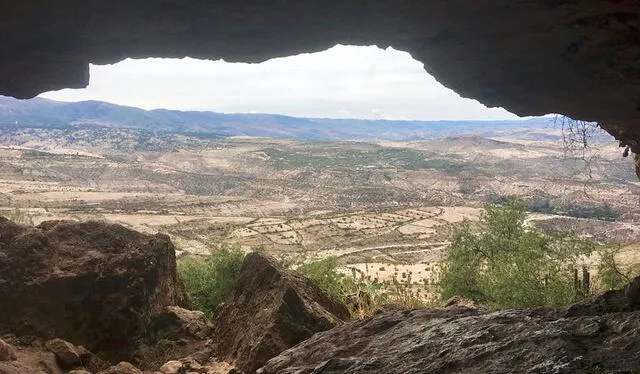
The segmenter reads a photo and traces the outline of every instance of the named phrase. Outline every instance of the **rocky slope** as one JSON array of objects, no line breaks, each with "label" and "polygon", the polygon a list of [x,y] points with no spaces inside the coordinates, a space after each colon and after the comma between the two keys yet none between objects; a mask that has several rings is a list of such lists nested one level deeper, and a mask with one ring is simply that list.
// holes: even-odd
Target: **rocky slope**
[{"label": "rocky slope", "polygon": [[487,313],[474,308],[459,307],[440,309],[399,310],[381,313],[369,319],[351,322],[319,334],[272,359],[257,372],[261,374],[350,373],[617,373],[634,373],[640,371],[640,277],[623,290],[609,292],[564,309],[504,310]]},{"label": "rocky slope", "polygon": [[[143,343],[151,346],[163,339],[181,349],[157,357],[158,362],[145,373],[179,374],[190,373],[208,374],[395,373],[631,373],[640,371],[640,276],[622,290],[608,292],[561,309],[506,310],[490,312],[463,301],[451,302],[443,308],[419,309],[386,308],[370,318],[345,322],[349,317],[346,307],[316,287],[311,281],[281,268],[271,259],[259,254],[248,255],[238,282],[211,326],[202,312],[190,311],[170,304],[186,304],[185,292],[175,273],[175,260],[171,243],[166,237],[140,234],[116,225],[98,223],[46,222],[37,227],[19,226],[1,218],[0,230],[0,374],[141,374],[142,370],[123,360]],[[102,358],[77,344],[95,348]]]}]

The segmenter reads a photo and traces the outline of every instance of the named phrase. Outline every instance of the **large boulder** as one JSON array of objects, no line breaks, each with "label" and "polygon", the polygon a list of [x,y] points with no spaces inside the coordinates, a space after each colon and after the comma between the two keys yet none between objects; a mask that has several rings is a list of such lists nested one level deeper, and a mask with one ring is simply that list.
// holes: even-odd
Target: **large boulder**
[{"label": "large boulder", "polygon": [[607,292],[585,301],[562,309],[541,308],[529,310],[505,310],[489,313],[481,309],[453,305],[454,308],[436,309],[397,310],[385,311],[365,320],[350,322],[319,334],[273,358],[257,372],[261,374],[360,373],[425,373],[623,373],[639,372],[640,364],[640,278],[636,278],[630,285],[621,290]]},{"label": "large boulder", "polygon": [[166,235],[146,235],[117,225],[98,222],[81,223],[62,221],[48,221],[36,227],[17,225],[0,216],[0,321],[0,333],[10,332],[19,335],[32,335],[44,338],[62,338],[111,357],[127,357],[138,340],[144,333],[153,316],[169,305],[186,305],[187,295],[177,274],[174,247]]},{"label": "large boulder", "polygon": [[256,252],[247,256],[243,264],[240,276],[229,297],[214,320],[217,357],[234,363],[239,372],[252,373],[269,359],[283,351],[309,338],[318,332],[330,329],[349,319],[349,312],[344,304],[322,290],[310,280],[295,273],[283,269],[272,259]]}]

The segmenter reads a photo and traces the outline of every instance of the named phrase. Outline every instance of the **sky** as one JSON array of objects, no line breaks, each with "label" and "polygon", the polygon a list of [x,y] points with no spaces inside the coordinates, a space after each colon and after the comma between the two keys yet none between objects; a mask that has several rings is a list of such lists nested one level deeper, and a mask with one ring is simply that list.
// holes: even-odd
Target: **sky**
[{"label": "sky", "polygon": [[483,120],[514,119],[518,117],[501,108],[488,108],[474,100],[462,98],[453,91],[443,86],[424,71],[422,63],[413,59],[410,54],[390,48],[383,49],[373,46],[362,47],[338,45],[322,52],[273,59],[259,64],[233,63],[188,58],[180,59],[128,59],[113,65],[90,65],[90,85],[84,89],[67,89],[45,93],[41,97],[63,101],[98,100],[147,109],[163,108],[185,110],[204,110],[228,113],[269,113],[308,117],[413,120]]}]

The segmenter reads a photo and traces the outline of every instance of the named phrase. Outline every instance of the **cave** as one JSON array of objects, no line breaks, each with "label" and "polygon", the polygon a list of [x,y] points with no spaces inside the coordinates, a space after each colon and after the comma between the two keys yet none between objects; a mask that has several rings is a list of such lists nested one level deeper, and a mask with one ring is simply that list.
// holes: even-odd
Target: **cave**
[{"label": "cave", "polygon": [[522,1],[500,0],[473,2],[458,0],[347,1],[291,0],[255,1],[151,0],[135,1],[74,0],[65,2],[4,2],[0,5],[2,41],[0,45],[0,94],[21,98],[30,98],[49,90],[86,87],[89,80],[89,65],[114,63],[126,58],[165,57],[181,58],[187,56],[203,59],[223,59],[230,62],[261,62],[271,58],[323,50],[337,44],[390,46],[408,52],[423,63],[425,70],[442,83],[464,97],[473,98],[490,107],[501,107],[522,116],[558,113],[577,119],[596,122],[635,153],[640,153],[640,43],[640,3],[635,0],[526,0]]}]

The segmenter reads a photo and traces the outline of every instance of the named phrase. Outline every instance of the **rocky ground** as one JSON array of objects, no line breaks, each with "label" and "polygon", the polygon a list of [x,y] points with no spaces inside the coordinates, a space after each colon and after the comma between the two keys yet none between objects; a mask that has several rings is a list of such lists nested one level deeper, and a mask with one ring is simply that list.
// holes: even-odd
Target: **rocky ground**
[{"label": "rocky ground", "polygon": [[640,277],[620,291],[611,291],[566,308],[489,311],[457,299],[440,308],[410,309],[390,306],[363,320],[350,320],[347,308],[306,278],[279,267],[275,261],[258,253],[246,257],[237,285],[212,322],[201,312],[185,309],[189,304],[176,272],[174,248],[166,236],[141,234],[117,225],[97,223],[46,222],[36,227],[18,225],[6,220],[0,220],[0,374],[102,374],[359,373],[631,373],[640,371]]}]

